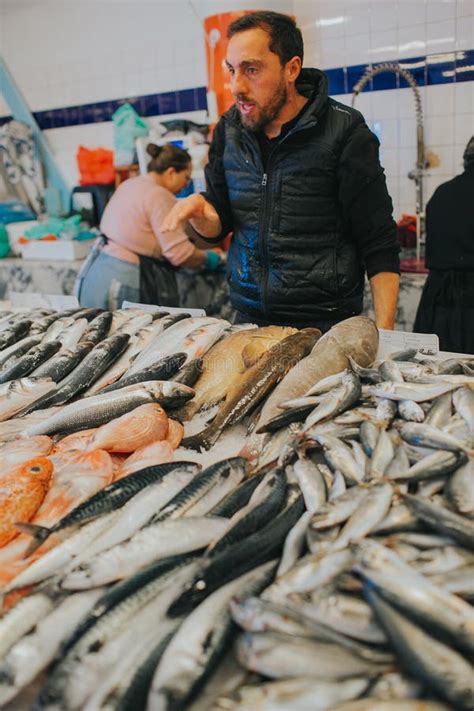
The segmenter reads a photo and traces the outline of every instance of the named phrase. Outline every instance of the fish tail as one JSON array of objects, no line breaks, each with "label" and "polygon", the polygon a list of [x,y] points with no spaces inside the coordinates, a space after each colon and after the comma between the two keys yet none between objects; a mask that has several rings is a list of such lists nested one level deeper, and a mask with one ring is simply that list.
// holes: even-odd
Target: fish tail
[{"label": "fish tail", "polygon": [[221,432],[220,429],[211,425],[197,434],[183,439],[181,443],[182,447],[198,450],[202,448],[208,451],[218,438]]},{"label": "fish tail", "polygon": [[46,527],[28,523],[15,522],[15,526],[23,532],[33,537],[33,539],[26,550],[23,557],[25,560],[51,535],[51,530]]}]

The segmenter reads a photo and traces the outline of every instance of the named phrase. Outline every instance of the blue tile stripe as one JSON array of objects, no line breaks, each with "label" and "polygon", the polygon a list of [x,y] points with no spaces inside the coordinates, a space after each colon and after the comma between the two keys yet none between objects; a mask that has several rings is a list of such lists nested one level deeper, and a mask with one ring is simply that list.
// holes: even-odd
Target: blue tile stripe
[{"label": "blue tile stripe", "polygon": [[[183,90],[125,98],[37,112],[33,114],[41,130],[110,121],[114,112],[125,102],[132,104],[140,115],[146,117],[203,110],[207,110],[206,87],[197,87]],[[420,87],[448,83],[456,83],[474,80],[474,49],[462,51],[430,55],[399,60],[401,66],[411,71]],[[361,64],[324,70],[329,79],[329,93],[334,95],[351,93],[353,87],[371,65]],[[374,91],[403,88],[408,86],[403,78],[391,73],[383,73],[373,78],[365,87],[363,91]],[[6,123],[11,117],[0,117],[0,125]],[[374,66],[382,63],[374,61]]]}]

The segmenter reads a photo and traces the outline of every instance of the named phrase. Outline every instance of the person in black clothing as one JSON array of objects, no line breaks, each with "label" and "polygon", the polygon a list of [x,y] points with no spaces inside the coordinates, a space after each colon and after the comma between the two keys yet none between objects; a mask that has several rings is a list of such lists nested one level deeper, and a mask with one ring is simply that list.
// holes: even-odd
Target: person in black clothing
[{"label": "person in black clothing", "polygon": [[464,172],[438,187],[426,206],[426,266],[430,270],[423,290],[414,325],[414,332],[437,334],[440,340],[440,349],[447,351],[474,354],[474,149],[474,135],[467,144],[464,154]]},{"label": "person in black clothing", "polygon": [[231,301],[237,312],[237,322],[251,321],[259,325],[317,326],[326,330],[338,321],[362,312],[365,271],[370,279],[377,326],[393,329],[399,285],[399,259],[392,205],[378,156],[379,143],[359,112],[332,100],[327,95],[327,77],[317,69],[302,69],[303,49],[302,34],[291,17],[264,11],[247,14],[230,25],[226,63],[236,104],[224,114],[215,128],[206,171],[206,192],[183,199],[170,213],[161,228],[173,230],[187,219],[208,242],[216,243],[232,230],[227,266]]}]

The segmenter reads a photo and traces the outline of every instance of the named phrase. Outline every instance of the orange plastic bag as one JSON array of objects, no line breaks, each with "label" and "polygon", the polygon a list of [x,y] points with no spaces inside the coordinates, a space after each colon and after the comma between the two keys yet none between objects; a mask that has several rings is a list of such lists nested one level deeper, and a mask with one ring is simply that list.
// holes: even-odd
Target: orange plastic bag
[{"label": "orange plastic bag", "polygon": [[115,180],[115,175],[113,163],[113,151],[104,148],[90,149],[83,146],[79,146],[76,156],[80,177],[80,185],[107,184],[114,184]]}]

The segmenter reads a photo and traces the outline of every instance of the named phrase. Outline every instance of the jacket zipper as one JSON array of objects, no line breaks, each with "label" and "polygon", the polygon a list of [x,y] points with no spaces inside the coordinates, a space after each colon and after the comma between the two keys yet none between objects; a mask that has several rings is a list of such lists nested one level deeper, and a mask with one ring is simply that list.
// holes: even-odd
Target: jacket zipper
[{"label": "jacket zipper", "polygon": [[[266,168],[262,176],[261,184],[262,192],[262,205],[260,213],[259,228],[259,250],[262,261],[263,273],[262,309],[265,316],[267,316],[268,288],[268,281],[269,275],[268,260],[267,237],[265,226],[267,222],[268,204],[268,193],[267,189],[270,163],[274,153],[283,142],[289,137],[300,130],[309,126],[297,126],[288,132],[271,152],[268,157]],[[314,119],[314,123],[318,122]]]}]

